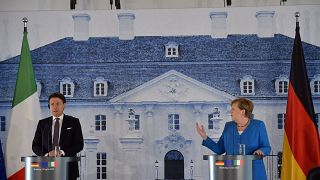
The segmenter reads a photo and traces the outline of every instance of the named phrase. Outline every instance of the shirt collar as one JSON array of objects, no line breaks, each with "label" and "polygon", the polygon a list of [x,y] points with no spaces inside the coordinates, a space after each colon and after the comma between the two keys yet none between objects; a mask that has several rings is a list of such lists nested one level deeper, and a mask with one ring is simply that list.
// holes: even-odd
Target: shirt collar
[{"label": "shirt collar", "polygon": [[64,114],[62,114],[62,115],[58,117],[52,116],[53,120],[56,120],[54,119],[59,118],[61,122],[62,119],[63,121]]}]

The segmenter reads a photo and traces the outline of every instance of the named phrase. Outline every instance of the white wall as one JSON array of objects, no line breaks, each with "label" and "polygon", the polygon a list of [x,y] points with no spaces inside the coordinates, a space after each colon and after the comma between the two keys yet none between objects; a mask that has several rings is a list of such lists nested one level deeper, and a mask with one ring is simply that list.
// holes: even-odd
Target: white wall
[{"label": "white wall", "polygon": [[23,29],[22,17],[26,17],[29,19],[28,28],[29,33],[28,37],[31,50],[45,45],[66,37],[73,37],[73,25],[72,14],[86,13],[90,15],[91,19],[89,23],[89,33],[91,37],[95,37],[118,36],[118,21],[117,14],[123,12],[129,12],[134,13],[136,17],[134,27],[136,36],[159,36],[182,35],[210,35],[211,30],[209,14],[211,12],[228,11],[227,24],[227,29],[229,34],[257,34],[257,20],[254,14],[258,11],[267,11],[265,10],[275,11],[274,21],[274,32],[294,37],[295,31],[295,21],[294,12],[299,11],[301,15],[300,19],[301,35],[303,41],[320,46],[320,37],[318,34],[320,27],[320,5],[315,6],[292,6],[270,7],[260,7],[214,8],[190,9],[165,9],[143,10],[136,10],[126,11],[124,10],[114,11],[38,11],[0,12],[0,61],[7,59],[20,54]]}]

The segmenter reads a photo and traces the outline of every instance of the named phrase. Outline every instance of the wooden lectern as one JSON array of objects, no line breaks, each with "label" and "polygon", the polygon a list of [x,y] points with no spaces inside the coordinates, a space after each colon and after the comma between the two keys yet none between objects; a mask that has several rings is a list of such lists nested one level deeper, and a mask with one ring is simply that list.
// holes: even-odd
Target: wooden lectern
[{"label": "wooden lectern", "polygon": [[28,157],[21,157],[21,162],[22,160],[25,164],[25,180],[68,180],[68,166],[69,162],[71,162],[80,161],[80,157],[44,157],[34,156],[30,156]]},{"label": "wooden lectern", "polygon": [[220,179],[227,180],[252,180],[252,162],[253,160],[262,159],[257,155],[204,155],[202,159],[210,161],[209,162],[209,180],[222,180]]}]

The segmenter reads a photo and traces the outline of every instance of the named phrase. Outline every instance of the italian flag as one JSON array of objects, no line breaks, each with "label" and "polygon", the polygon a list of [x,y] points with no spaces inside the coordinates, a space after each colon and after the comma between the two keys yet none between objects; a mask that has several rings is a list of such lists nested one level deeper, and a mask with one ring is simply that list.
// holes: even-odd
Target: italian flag
[{"label": "italian flag", "polygon": [[11,118],[10,119],[8,131],[8,135],[6,147],[6,164],[8,180],[24,180],[24,164],[21,160],[21,157],[26,156],[32,155],[32,142],[35,130],[36,124],[41,116],[40,105],[39,100],[33,67],[28,42],[26,28],[25,26],[25,31],[23,35],[23,39],[20,60],[14,95],[12,106]]},{"label": "italian flag", "polygon": [[283,147],[282,165],[281,176],[281,180],[305,180],[311,169],[320,166],[320,150],[319,135],[317,130],[317,126],[315,122],[315,116],[309,82],[307,75],[307,71],[304,59],[304,55],[299,30],[299,25],[297,21],[296,34],[293,49],[291,66],[286,113],[285,128]]}]

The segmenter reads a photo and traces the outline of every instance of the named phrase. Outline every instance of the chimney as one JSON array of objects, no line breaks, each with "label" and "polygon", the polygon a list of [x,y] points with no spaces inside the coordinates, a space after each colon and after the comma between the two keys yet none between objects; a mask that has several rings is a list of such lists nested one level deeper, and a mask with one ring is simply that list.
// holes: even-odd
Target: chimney
[{"label": "chimney", "polygon": [[256,17],[258,21],[257,36],[261,38],[263,38],[274,37],[273,24],[273,19],[275,12],[276,11],[259,11],[256,13]]},{"label": "chimney", "polygon": [[135,36],[134,33],[134,25],[135,15],[132,13],[120,13],[119,15],[118,13],[119,27],[119,39],[122,40],[133,40]]},{"label": "chimney", "polygon": [[85,41],[89,39],[89,26],[90,16],[87,14],[77,14],[72,16],[74,21],[74,35],[73,39],[76,41]]},{"label": "chimney", "polygon": [[214,38],[226,38],[228,34],[227,31],[227,22],[226,24],[227,14],[228,16],[227,12],[212,12],[210,13],[211,25],[211,37]]}]

